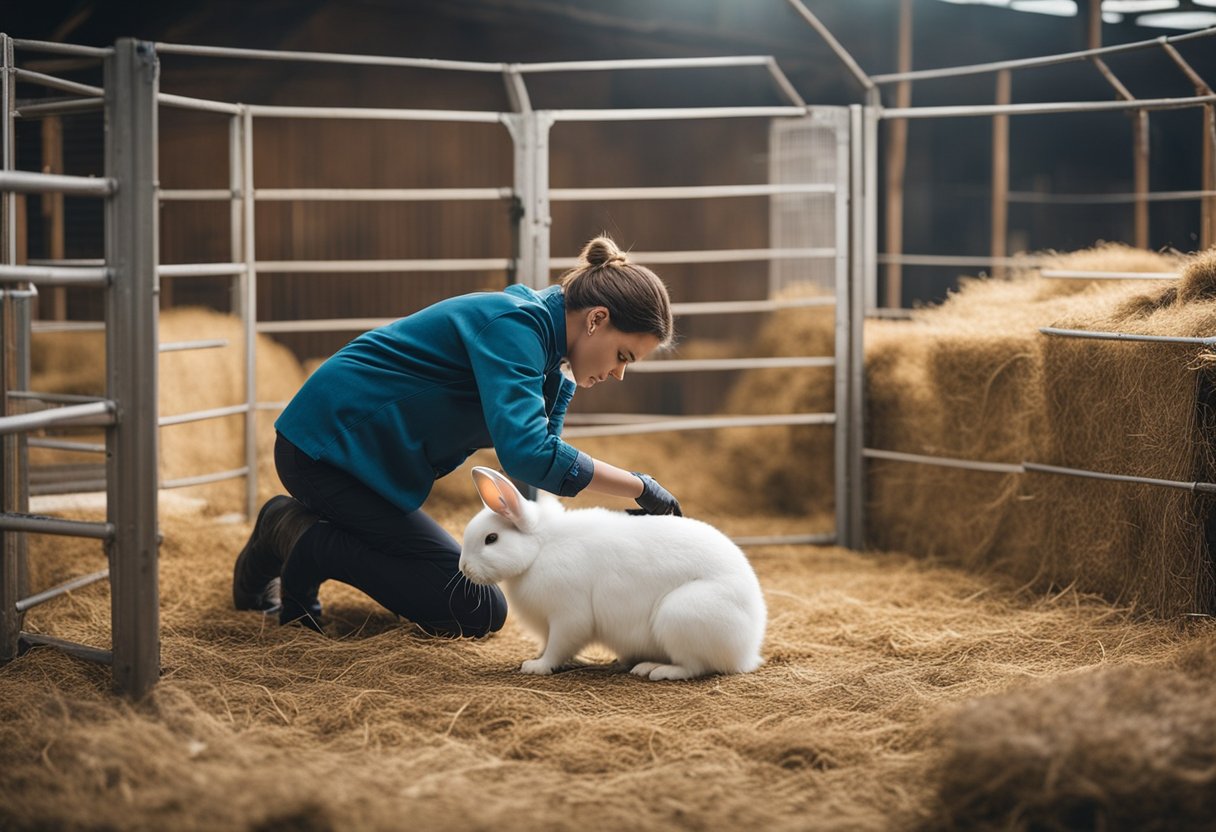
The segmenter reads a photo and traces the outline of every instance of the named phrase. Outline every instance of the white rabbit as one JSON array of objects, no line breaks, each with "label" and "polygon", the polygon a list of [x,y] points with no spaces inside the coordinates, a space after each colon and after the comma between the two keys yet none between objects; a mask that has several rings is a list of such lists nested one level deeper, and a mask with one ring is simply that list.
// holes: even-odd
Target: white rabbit
[{"label": "white rabbit", "polygon": [[522,663],[521,673],[548,674],[569,661],[584,647],[595,642],[616,653],[635,674],[654,680],[691,678],[710,673],[753,672],[763,661],[759,653],[766,625],[766,608],[757,578],[743,552],[721,532],[702,521],[676,516],[641,516],[600,508],[566,511],[556,498],[543,493],[539,502],[526,500],[508,479],[490,468],[477,467],[471,472],[485,507],[466,527],[459,569],[471,581],[479,585],[500,584],[512,610],[543,645],[540,657]]}]

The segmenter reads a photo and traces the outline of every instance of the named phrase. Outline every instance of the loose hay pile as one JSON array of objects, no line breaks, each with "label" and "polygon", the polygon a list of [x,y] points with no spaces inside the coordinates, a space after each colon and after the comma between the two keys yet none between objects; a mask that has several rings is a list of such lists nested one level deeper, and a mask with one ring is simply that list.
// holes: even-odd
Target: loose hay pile
[{"label": "loose hay pile", "polygon": [[[1073,593],[1035,600],[995,581],[896,555],[870,556],[837,550],[771,549],[752,554],[771,610],[766,665],[754,674],[669,684],[652,683],[596,665],[551,677],[522,677],[514,671],[532,645],[514,623],[486,642],[425,639],[352,590],[327,583],[321,592],[330,620],[328,639],[229,609],[231,559],[248,529],[200,516],[166,515],[161,568],[164,677],[144,704],[132,705],[109,695],[109,671],[48,650],[35,651],[0,669],[0,829],[479,829],[900,829],[969,821],[956,802],[958,772],[990,757],[987,748],[959,747],[957,736],[991,697],[1030,683],[1029,697],[1050,679],[1083,680],[1107,671],[1137,674],[1138,684],[1172,686],[1181,668],[1197,683],[1169,694],[1177,706],[1163,712],[1105,710],[1110,733],[1132,718],[1169,754],[1176,773],[1152,774],[1157,799],[1181,798],[1173,819],[1196,826],[1211,817],[1178,815],[1195,807],[1190,765],[1211,753],[1210,735],[1176,718],[1184,708],[1209,721],[1214,664],[1194,661],[1187,651],[1212,640],[1211,626],[1139,621]],[[96,584],[30,614],[29,626],[98,644],[107,638],[108,593]],[[36,541],[32,560],[39,583],[75,573],[89,556],[87,541]],[[1097,785],[1090,803],[1120,808],[1121,782],[1142,783],[1163,757],[1126,755],[1122,780]],[[985,740],[1014,742],[1022,728],[1012,719],[998,722]],[[1060,707],[1057,722],[1042,729],[1063,737],[1076,713]],[[1017,819],[1005,791],[987,818]]]}]

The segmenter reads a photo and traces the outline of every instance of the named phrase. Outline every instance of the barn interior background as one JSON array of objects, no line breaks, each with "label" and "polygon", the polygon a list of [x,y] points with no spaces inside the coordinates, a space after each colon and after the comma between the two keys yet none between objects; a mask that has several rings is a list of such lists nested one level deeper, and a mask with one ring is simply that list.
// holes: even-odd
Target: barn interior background
[{"label": "barn interior background", "polygon": [[[1175,828],[1203,828],[1212,810],[1212,516],[1205,493],[1030,476],[1025,459],[1135,473],[1178,484],[1212,482],[1207,347],[1078,344],[1042,336],[1053,325],[1201,339],[1211,334],[1216,263],[1198,252],[1212,244],[1210,105],[1140,117],[1120,112],[1009,118],[1005,178],[992,164],[1001,122],[988,118],[883,121],[876,214],[881,255],[871,312],[949,301],[905,319],[866,322],[867,443],[890,451],[984,460],[986,472],[870,461],[868,545],[914,556],[787,545],[750,548],[772,608],[767,667],[758,674],[653,693],[594,668],[537,686],[512,676],[527,642],[514,630],[482,647],[410,638],[355,593],[327,586],[330,644],[264,626],[225,608],[232,556],[244,532],[241,497],[225,483],[184,489],[204,500],[181,516],[164,499],[161,603],[165,676],[145,703],[113,701],[104,672],[35,650],[2,668],[5,790],[0,817],[14,829],[50,825],[391,827],[406,813],[433,828],[565,826],[573,809],[593,808],[600,824],[888,828],[984,825],[1133,826],[1166,817]],[[170,43],[512,63],[771,54],[800,96],[814,106],[864,103],[864,89],[790,2],[597,3],[532,0],[383,3],[43,4],[22,7],[0,27],[15,37],[108,47],[123,35]],[[1139,26],[1152,12],[1112,2],[1097,33],[1086,3],[863,2],[806,4],[870,75],[1061,53],[1190,31]],[[832,528],[832,441],[822,425],[687,434],[688,440],[587,439],[602,455],[660,469],[689,506],[739,536]],[[256,188],[509,188],[514,176],[511,146],[499,125],[262,119],[255,128]],[[515,254],[510,201],[349,203],[260,200],[254,216],[259,260],[509,259]],[[745,120],[556,125],[549,185],[558,189],[742,185],[771,181],[773,140],[767,122]],[[162,91],[243,104],[509,110],[502,78],[414,68],[227,60],[162,51]],[[288,397],[306,369],[353,334],[293,330],[299,320],[394,318],[444,296],[524,278],[497,266],[435,273],[293,273],[288,264],[258,276],[260,398]],[[774,241],[769,195],[714,202],[554,201],[550,244],[556,262],[602,229],[636,252],[764,248]],[[810,370],[638,375],[617,389],[578,396],[573,413],[693,415],[831,409],[832,377]],[[783,97],[766,72],[735,68],[544,74],[528,80],[535,107],[564,108],[779,106]],[[682,319],[678,357],[825,355],[836,347],[830,309]],[[1118,99],[1119,88],[1090,61],[1023,72],[917,81],[905,90],[914,106]],[[39,296],[35,374],[62,393],[98,394],[99,344],[70,326],[102,316],[98,292],[58,287]],[[92,200],[31,196],[16,201],[15,262],[90,261],[103,250],[103,212]],[[230,190],[228,119],[162,107],[158,175],[165,192]],[[17,122],[16,169],[94,175],[102,166],[102,117],[94,113]],[[177,198],[160,207],[160,262],[169,265],[230,260],[233,222],[228,202]],[[241,305],[230,280],[182,275],[161,282],[162,340],[240,335],[226,314]],[[228,405],[243,394],[239,354],[161,356],[162,414]],[[769,298],[775,268],[760,260],[665,264],[659,269],[681,303]],[[240,463],[240,418],[161,429],[163,480]],[[109,638],[109,596],[102,581],[29,613],[26,628],[94,643]],[[1203,94],[1163,49],[1104,55],[1112,74],[1140,99]],[[105,555],[56,541],[31,543],[34,582],[54,585]],[[1042,269],[1182,275],[1176,281],[1051,282]],[[98,84],[94,63],[50,54],[23,67]],[[460,482],[433,508],[456,531],[475,505]],[[1216,55],[1203,45],[1176,44],[1198,74],[1211,81]],[[317,783],[344,773],[346,786],[326,793],[299,781]],[[908,106],[894,85],[882,103]],[[1185,0],[1175,10],[1213,14]]]}]

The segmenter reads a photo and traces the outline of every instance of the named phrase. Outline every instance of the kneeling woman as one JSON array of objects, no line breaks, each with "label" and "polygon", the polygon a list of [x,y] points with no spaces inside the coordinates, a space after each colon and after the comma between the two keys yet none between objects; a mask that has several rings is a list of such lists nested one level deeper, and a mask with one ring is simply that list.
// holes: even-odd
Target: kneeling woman
[{"label": "kneeling woman", "polygon": [[237,609],[279,610],[280,623],[299,623],[320,631],[319,585],[330,578],[350,584],[433,635],[481,636],[501,628],[507,612],[503,595],[469,585],[457,570],[460,544],[421,509],[436,479],[456,468],[477,448],[493,447],[503,468],[513,478],[564,497],[584,490],[633,499],[649,514],[681,513],[678,501],[650,476],[627,471],[582,453],[559,438],[566,410],[575,388],[624,377],[627,366],[672,340],[673,322],[667,290],[655,273],[630,261],[608,237],[588,242],[577,266],[558,284],[538,292],[521,285],[451,298],[358,337],[328,359],[307,380],[276,422],[275,461],[278,475],[291,496],[275,496],[261,508],[250,538],[235,563],[233,593]]}]

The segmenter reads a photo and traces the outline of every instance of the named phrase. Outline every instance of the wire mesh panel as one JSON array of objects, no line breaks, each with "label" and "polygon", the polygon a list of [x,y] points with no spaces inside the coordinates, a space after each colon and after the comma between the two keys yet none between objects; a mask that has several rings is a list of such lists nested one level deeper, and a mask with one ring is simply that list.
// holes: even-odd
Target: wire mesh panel
[{"label": "wire mesh panel", "polygon": [[[845,196],[841,181],[847,182],[847,163],[843,164],[837,151],[842,125],[838,108],[813,109],[806,118],[773,120],[770,137],[770,183],[780,186],[790,186],[790,192],[774,194],[770,200],[770,247],[779,251],[828,250],[836,244],[837,200]],[[813,290],[832,293],[836,284],[836,267],[832,255],[821,252],[816,255],[775,258],[769,263],[770,298],[802,283]],[[818,186],[812,190],[793,186]]]}]

